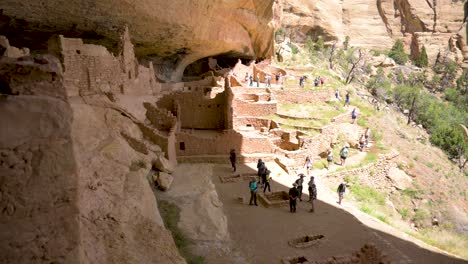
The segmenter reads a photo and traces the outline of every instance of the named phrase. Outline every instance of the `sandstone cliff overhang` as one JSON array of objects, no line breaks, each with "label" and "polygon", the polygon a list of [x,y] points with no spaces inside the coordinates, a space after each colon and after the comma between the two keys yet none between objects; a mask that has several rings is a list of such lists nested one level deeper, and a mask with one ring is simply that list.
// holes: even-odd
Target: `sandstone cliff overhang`
[{"label": "sandstone cliff overhang", "polygon": [[37,1],[26,1],[6,0],[0,2],[0,32],[8,37],[14,46],[22,46],[21,39],[15,39],[20,31],[22,40],[26,34],[37,42],[45,43],[51,34],[61,34],[67,37],[79,37],[96,44],[101,44],[112,50],[118,42],[121,30],[127,25],[131,34],[137,57],[151,59],[154,63],[156,72],[160,78],[174,80],[180,79],[186,66],[199,59],[222,54],[229,54],[245,58],[262,59],[273,55],[273,34],[275,29],[274,0],[221,1],[203,0],[179,0],[175,1],[147,0],[126,1],[122,0],[73,0],[64,2],[59,0]]}]

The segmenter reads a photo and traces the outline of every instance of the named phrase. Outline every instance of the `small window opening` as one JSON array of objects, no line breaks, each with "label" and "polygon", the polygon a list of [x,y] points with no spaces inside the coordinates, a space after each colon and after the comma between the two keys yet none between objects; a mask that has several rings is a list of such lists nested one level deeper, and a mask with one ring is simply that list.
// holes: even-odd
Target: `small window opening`
[{"label": "small window opening", "polygon": [[179,145],[180,150],[185,150],[185,143],[184,142],[180,142]]}]

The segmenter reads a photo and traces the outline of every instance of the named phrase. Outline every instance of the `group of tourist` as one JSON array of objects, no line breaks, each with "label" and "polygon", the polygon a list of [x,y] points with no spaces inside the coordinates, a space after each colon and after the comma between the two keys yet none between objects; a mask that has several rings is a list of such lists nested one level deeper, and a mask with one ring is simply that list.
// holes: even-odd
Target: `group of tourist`
[{"label": "group of tourist", "polygon": [[319,87],[317,86],[323,87],[325,82],[325,79],[322,77],[319,76],[314,79],[314,83],[315,87]]},{"label": "group of tourist", "polygon": [[[244,81],[249,83],[249,86],[254,86],[254,82],[255,82],[257,87],[260,87],[260,82],[261,78],[260,73],[257,72],[255,79],[253,74],[250,74],[250,76],[247,72],[245,75]],[[264,79],[265,87],[271,87],[272,74],[265,74]],[[275,74],[275,78],[276,84],[282,84],[283,82],[283,77],[281,72]]]}]

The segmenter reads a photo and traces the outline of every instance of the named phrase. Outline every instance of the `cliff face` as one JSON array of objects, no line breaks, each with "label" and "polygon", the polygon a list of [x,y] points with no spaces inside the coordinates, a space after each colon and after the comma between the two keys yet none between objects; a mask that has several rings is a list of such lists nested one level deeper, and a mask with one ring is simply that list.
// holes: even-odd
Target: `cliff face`
[{"label": "cliff face", "polygon": [[183,0],[165,1],[143,0],[130,1],[120,0],[89,0],[64,2],[60,0],[26,1],[7,0],[0,3],[0,10],[4,10],[0,20],[0,32],[8,37],[14,46],[18,46],[14,41],[15,34],[22,31],[26,33],[37,32],[44,34],[60,33],[66,36],[91,39],[96,43],[112,47],[118,39],[118,31],[127,25],[132,35],[132,40],[135,44],[137,56],[154,58],[156,72],[163,78],[175,80],[180,78],[186,66],[201,58],[222,54],[235,57],[254,58],[266,58],[273,54],[272,38],[275,26],[274,18],[275,0],[229,0],[225,1],[215,0]]},{"label": "cliff face", "polygon": [[159,89],[154,80],[154,68],[137,65],[127,31],[121,39],[122,49],[118,56],[114,56],[101,46],[84,44],[80,39],[59,37],[50,41],[51,54],[29,56],[27,49],[20,50],[9,45],[7,39],[0,37],[0,83],[0,193],[0,263],[185,263],[184,259],[180,256],[171,235],[165,228],[149,181],[151,162],[164,154],[160,147],[145,140],[139,125],[144,126],[145,112],[143,104],[156,101]]},{"label": "cliff face", "polygon": [[463,29],[464,13],[467,5],[466,1],[446,0],[435,0],[431,1],[419,0],[359,0],[355,1],[321,0],[308,1],[294,0],[285,0],[283,4],[283,14],[282,25],[292,33],[292,37],[299,41],[304,41],[307,36],[317,37],[321,36],[326,40],[338,40],[340,44],[346,36],[349,36],[351,45],[373,48],[390,48],[395,39],[403,39],[412,55],[417,55],[423,45],[427,48],[429,57],[434,59],[440,51],[448,51],[451,57],[460,62],[464,60],[462,52],[467,43],[461,40],[466,33]]}]

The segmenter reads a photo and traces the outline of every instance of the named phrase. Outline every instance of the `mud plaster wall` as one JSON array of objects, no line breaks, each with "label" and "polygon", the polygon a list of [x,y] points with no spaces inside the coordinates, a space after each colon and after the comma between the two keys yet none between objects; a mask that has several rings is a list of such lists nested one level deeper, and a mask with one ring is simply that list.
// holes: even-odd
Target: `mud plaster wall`
[{"label": "mud plaster wall", "polygon": [[235,118],[234,121],[234,127],[238,127],[250,125],[251,126],[257,130],[259,130],[263,127],[265,127],[269,129],[272,121],[268,119],[255,118],[251,117],[247,117],[243,118]]},{"label": "mud plaster wall", "polygon": [[[0,71],[4,77],[8,75],[17,82],[11,84],[12,88],[22,92],[14,96],[8,96],[0,101],[0,118],[2,125],[0,132],[0,213],[0,263],[7,263],[76,263],[81,263],[78,249],[79,233],[77,199],[77,179],[76,166],[70,134],[72,118],[72,111],[63,96],[65,92],[60,78],[51,79],[51,75],[60,76],[60,72],[47,67],[53,63],[39,64],[31,63],[27,68],[18,61],[16,72],[2,72],[10,63],[5,64],[6,57],[0,57]],[[33,72],[26,69],[34,68]],[[15,83],[21,86],[16,88]],[[47,83],[49,88],[44,88]]]},{"label": "mud plaster wall", "polygon": [[[182,133],[176,133],[177,142],[176,149],[177,156],[215,155],[225,155],[229,154],[230,149],[236,149],[238,153],[248,154],[259,153],[274,153],[274,147],[270,142],[268,138],[259,136],[253,138],[245,137],[234,131],[230,130],[221,133],[214,137],[204,137],[194,134],[180,132]],[[185,146],[185,150],[180,150],[180,144],[183,142]]]},{"label": "mud plaster wall", "polygon": [[265,102],[251,103],[247,102],[237,99],[235,99],[233,103],[234,112],[237,117],[246,116],[266,116],[274,114],[277,112],[277,105],[275,101]]},{"label": "mud plaster wall", "polygon": [[178,106],[178,111],[177,115],[180,120],[181,128],[200,129],[225,129],[225,110],[226,98],[225,93],[220,93],[213,95],[215,98],[210,98],[210,88],[206,87],[193,87],[192,91],[182,92],[177,92],[172,94],[168,97],[173,99]]},{"label": "mud plaster wall", "polygon": [[81,39],[73,39],[60,36],[56,39],[51,40],[49,49],[53,50],[59,48],[63,59],[64,71],[64,82],[69,96],[101,94],[104,93],[118,93],[132,95],[155,95],[159,93],[161,89],[161,85],[156,82],[152,63],[147,68],[138,64],[134,56],[133,46],[125,35],[122,38],[122,54],[116,57],[107,51],[105,47],[89,44],[84,44]]}]

